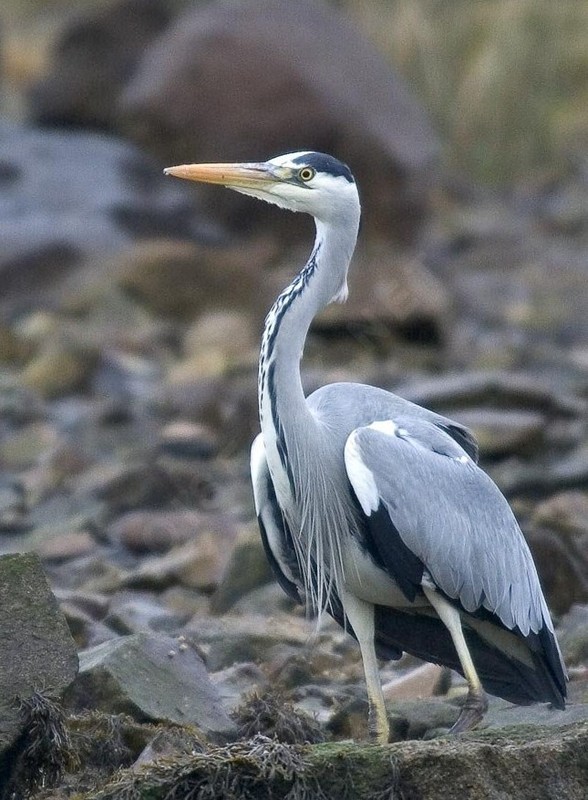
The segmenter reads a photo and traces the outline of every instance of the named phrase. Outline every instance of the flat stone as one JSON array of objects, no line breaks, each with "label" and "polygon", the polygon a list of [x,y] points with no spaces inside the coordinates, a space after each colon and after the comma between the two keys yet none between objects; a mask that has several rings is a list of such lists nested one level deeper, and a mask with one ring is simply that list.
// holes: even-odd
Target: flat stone
[{"label": "flat stone", "polygon": [[186,725],[195,725],[206,735],[225,737],[232,734],[234,726],[222,706],[219,693],[210,680],[203,662],[194,649],[182,641],[160,634],[144,632],[114,639],[80,653],[80,673],[67,695],[68,702],[75,709],[96,709],[111,713],[128,714],[138,720],[166,721]]},{"label": "flat stone", "polygon": [[38,556],[29,553],[0,556],[0,757],[15,741],[23,729],[18,704],[36,692],[50,691],[53,696],[59,697],[76,676],[78,661],[75,644],[63,615],[44,575]]}]

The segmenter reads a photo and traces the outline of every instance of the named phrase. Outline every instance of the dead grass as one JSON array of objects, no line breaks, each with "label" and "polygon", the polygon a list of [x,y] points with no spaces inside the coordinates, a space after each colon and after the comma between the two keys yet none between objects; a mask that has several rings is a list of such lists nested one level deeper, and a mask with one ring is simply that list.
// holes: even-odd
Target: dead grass
[{"label": "dead grass", "polygon": [[550,0],[373,0],[369,4],[359,0],[346,0],[341,4],[373,41],[399,67],[431,113],[446,144],[447,163],[469,171],[474,176],[493,183],[519,178],[536,169],[560,168],[570,156],[585,151],[588,141],[588,119],[585,112],[588,90],[588,4],[569,0],[555,3]]}]

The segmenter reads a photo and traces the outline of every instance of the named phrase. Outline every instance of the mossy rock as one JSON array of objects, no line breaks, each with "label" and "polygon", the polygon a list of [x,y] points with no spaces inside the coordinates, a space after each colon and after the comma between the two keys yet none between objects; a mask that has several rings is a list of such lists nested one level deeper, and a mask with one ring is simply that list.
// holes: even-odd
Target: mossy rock
[{"label": "mossy rock", "polygon": [[519,800],[549,800],[554,797],[564,797],[568,800],[585,800],[588,783],[588,725],[587,721],[559,729],[523,726],[496,732],[473,733],[459,737],[445,737],[428,742],[416,741],[383,746],[345,742],[304,745],[289,745],[259,735],[249,740],[209,749],[205,752],[154,762],[139,769],[119,772],[108,785],[84,796],[84,800],[118,800],[123,797],[139,800],[182,800],[188,796],[205,797],[209,800],[294,800],[318,797],[328,800],[384,800],[465,800],[484,800],[496,797],[515,797]]}]

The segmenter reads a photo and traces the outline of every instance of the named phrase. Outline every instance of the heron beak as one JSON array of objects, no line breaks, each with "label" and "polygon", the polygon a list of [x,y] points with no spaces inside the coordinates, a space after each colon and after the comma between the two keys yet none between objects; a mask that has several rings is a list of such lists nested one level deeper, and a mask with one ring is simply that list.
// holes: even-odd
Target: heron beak
[{"label": "heron beak", "polygon": [[284,180],[284,176],[278,175],[275,168],[263,163],[214,163],[210,164],[189,164],[170,167],[164,169],[164,174],[180,178],[206,183],[223,185],[229,188],[251,190],[263,190]]}]

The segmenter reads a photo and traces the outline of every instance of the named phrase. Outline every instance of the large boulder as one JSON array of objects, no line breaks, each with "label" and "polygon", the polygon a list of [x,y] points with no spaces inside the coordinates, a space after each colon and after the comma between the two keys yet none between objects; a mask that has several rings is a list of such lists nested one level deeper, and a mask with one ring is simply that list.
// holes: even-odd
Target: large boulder
[{"label": "large boulder", "polygon": [[[222,160],[263,158],[298,149],[326,150],[349,162],[361,185],[366,223],[401,236],[414,234],[426,205],[425,187],[438,152],[438,141],[423,110],[394,69],[339,13],[314,0],[250,0],[228,4],[216,2],[189,8],[151,45],[120,98],[120,124],[137,140],[170,163],[218,159]],[[242,227],[250,224],[251,214],[268,214],[230,193],[214,198],[231,220]]]},{"label": "large boulder", "polygon": [[[175,14],[185,4],[180,0],[172,4],[157,0],[116,0],[101,8],[77,13],[66,24],[55,42],[50,71],[30,92],[30,116],[41,123],[80,125],[128,133],[168,163],[190,160],[266,158],[281,152],[307,148],[332,152],[350,163],[361,183],[367,222],[403,237],[414,234],[426,205],[426,188],[438,151],[438,140],[422,108],[384,57],[337,11],[318,0],[257,0],[199,3]],[[228,194],[220,201],[228,218],[240,226],[248,225],[252,213],[267,217],[273,212],[260,208],[242,213],[243,200]]]}]

